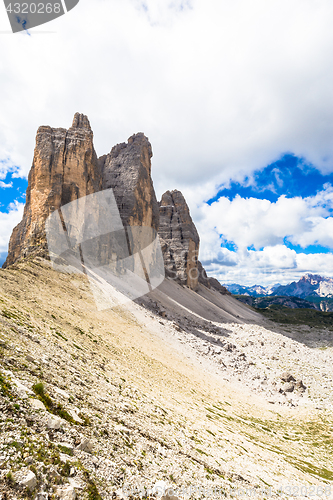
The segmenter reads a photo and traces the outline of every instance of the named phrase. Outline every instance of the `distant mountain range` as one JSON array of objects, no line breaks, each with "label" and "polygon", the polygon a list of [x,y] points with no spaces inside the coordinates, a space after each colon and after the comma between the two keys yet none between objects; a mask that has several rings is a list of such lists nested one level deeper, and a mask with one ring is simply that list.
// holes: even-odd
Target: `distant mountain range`
[{"label": "distant mountain range", "polygon": [[260,297],[264,296],[275,295],[274,293],[275,289],[280,287],[280,284],[273,285],[266,287],[259,285],[255,285],[248,287],[236,284],[224,284],[223,286],[227,288],[232,294],[241,295],[248,295],[254,297]]},{"label": "distant mountain range", "polygon": [[[223,284],[232,294],[253,297],[296,297],[314,303],[319,310],[326,311],[333,311],[333,278],[323,277],[319,275],[306,274],[297,282],[293,282],[287,285],[276,284],[266,287],[259,285],[248,287],[236,284]],[[301,307],[297,303],[296,307]]]},{"label": "distant mountain range", "polygon": [[259,285],[255,285],[248,287],[236,284],[224,284],[225,287],[233,294],[247,295],[255,297],[270,296],[293,296],[301,298],[318,297],[333,298],[333,278],[323,277],[318,275],[306,274],[297,282],[293,282],[287,285],[276,284],[266,287]]}]

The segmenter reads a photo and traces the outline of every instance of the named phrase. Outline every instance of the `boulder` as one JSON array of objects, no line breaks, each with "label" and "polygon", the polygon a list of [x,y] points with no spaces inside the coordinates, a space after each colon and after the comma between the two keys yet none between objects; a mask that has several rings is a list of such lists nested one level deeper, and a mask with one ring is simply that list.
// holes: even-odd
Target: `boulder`
[{"label": "boulder", "polygon": [[46,408],[42,401],[33,398],[29,400],[31,406],[36,410],[46,410]]},{"label": "boulder", "polygon": [[71,409],[68,410],[69,415],[73,418],[74,421],[78,423],[83,424],[83,420],[79,417],[75,411]]},{"label": "boulder", "polygon": [[51,416],[53,417],[50,417],[47,423],[47,425],[48,429],[53,430],[58,430],[62,427],[64,422],[62,418],[55,416]]},{"label": "boulder", "polygon": [[294,383],[292,382],[289,383],[286,383],[288,384],[283,387],[284,392],[289,393],[290,391],[290,393],[294,391],[295,387]]},{"label": "boulder", "polygon": [[307,387],[303,384],[302,380],[297,380],[295,384],[295,388],[300,392],[304,393]]},{"label": "boulder", "polygon": [[28,472],[28,473],[21,478],[20,483],[19,483],[22,488],[26,488],[30,490],[31,492],[36,487],[37,483],[37,479],[35,474],[31,471]]},{"label": "boulder", "polygon": [[77,449],[85,452],[90,453],[93,451],[93,443],[88,439],[83,439],[79,446],[78,445]]},{"label": "boulder", "polygon": [[75,489],[72,485],[69,485],[62,488],[58,488],[57,491],[58,498],[62,500],[75,500],[77,497]]},{"label": "boulder", "polygon": [[280,377],[280,379],[284,382],[296,382],[296,380],[293,376],[293,375],[288,372],[284,372]]}]

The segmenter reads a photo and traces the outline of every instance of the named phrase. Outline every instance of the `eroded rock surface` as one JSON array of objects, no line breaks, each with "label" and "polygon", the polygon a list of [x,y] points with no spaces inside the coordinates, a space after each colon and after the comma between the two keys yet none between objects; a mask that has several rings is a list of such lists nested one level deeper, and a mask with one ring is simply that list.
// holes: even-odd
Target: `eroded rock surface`
[{"label": "eroded rock surface", "polygon": [[76,113],[73,122],[72,127],[67,130],[62,128],[52,128],[48,126],[41,126],[37,132],[33,163],[29,176],[26,203],[22,220],[14,229],[10,240],[8,256],[4,267],[13,264],[18,258],[25,257],[39,249],[39,253],[46,256],[47,252],[45,229],[45,221],[50,214],[60,207],[74,200],[100,190],[102,186],[101,173],[93,144],[93,135],[88,118],[84,115]]},{"label": "eroded rock surface", "polygon": [[127,143],[122,143],[113,147],[110,153],[100,159],[103,165],[103,189],[113,188],[113,190],[124,226],[146,226],[153,227],[157,232],[159,224],[159,208],[155,193],[151,176],[151,169],[152,147],[147,137],[141,132],[130,137]]},{"label": "eroded rock surface", "polygon": [[160,204],[160,218],[159,235],[162,240],[162,247],[164,256],[166,275],[177,280],[180,284],[188,286],[193,289],[197,288],[199,275],[198,269],[199,236],[190,214],[189,209],[184,197],[180,191],[174,190],[163,194]]}]

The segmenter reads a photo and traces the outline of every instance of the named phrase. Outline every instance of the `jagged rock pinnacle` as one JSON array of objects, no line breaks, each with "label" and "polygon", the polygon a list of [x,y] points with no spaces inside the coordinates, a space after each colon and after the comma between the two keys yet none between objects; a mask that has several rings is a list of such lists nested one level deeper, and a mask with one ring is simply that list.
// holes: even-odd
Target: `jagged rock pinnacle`
[{"label": "jagged rock pinnacle", "polygon": [[91,128],[89,120],[87,116],[83,114],[81,114],[77,112],[78,113],[75,113],[72,125],[71,129],[72,128],[82,128],[87,129],[91,131]]},{"label": "jagged rock pinnacle", "polygon": [[189,209],[184,197],[180,191],[175,190],[171,192],[169,191],[163,194],[160,204],[160,221],[159,234],[163,242],[163,250],[166,272],[168,276],[174,278],[182,284],[194,289],[198,287],[198,266],[199,236],[195,226],[190,215]]}]

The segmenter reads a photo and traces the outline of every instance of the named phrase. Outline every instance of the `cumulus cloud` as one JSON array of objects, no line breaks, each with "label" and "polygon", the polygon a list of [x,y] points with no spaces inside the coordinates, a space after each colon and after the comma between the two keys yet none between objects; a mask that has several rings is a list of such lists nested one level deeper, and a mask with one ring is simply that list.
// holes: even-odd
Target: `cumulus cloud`
[{"label": "cumulus cloud", "polygon": [[269,247],[257,252],[249,251],[240,256],[236,251],[234,259],[238,261],[234,267],[228,267],[224,263],[210,262],[206,265],[206,269],[209,274],[217,278],[224,283],[239,283],[245,285],[261,284],[266,286],[275,283],[287,284],[293,281],[298,281],[305,273],[310,272],[319,274],[323,276],[333,276],[333,254],[329,253],[307,254],[302,253],[298,254],[294,251],[282,245],[273,247]]},{"label": "cumulus cloud", "polygon": [[271,282],[275,275],[283,275],[283,282],[305,272],[316,272],[333,276],[333,253],[308,254],[304,252],[297,253],[294,249],[286,247],[287,243],[304,249],[313,244],[333,250],[333,187],[327,183],[322,190],[314,196],[289,198],[282,196],[274,203],[264,199],[234,197],[233,201],[223,197],[210,205],[204,204],[199,208],[204,216],[197,222],[201,239],[201,249],[200,258],[208,267],[209,274],[216,274],[224,281],[233,281],[237,276],[248,283],[252,278],[257,282]]},{"label": "cumulus cloud", "polygon": [[2,181],[0,181],[0,188],[6,189],[7,188],[11,188],[13,187],[13,183],[12,182],[8,183],[6,183]]},{"label": "cumulus cloud", "polygon": [[299,245],[304,248],[310,245],[320,245],[326,247],[333,248],[333,217],[329,217],[333,212],[333,186],[327,185],[324,190],[314,196],[305,198],[298,197],[290,198],[282,196],[274,203],[266,199],[248,198],[241,198],[238,194],[233,200],[223,197],[210,205],[206,204],[202,205],[201,210],[204,216],[199,222],[200,234],[205,234],[208,227],[214,227],[215,233],[222,235],[222,240],[234,242],[241,252],[251,247],[257,250],[266,247],[283,244],[285,237],[294,245]]}]

